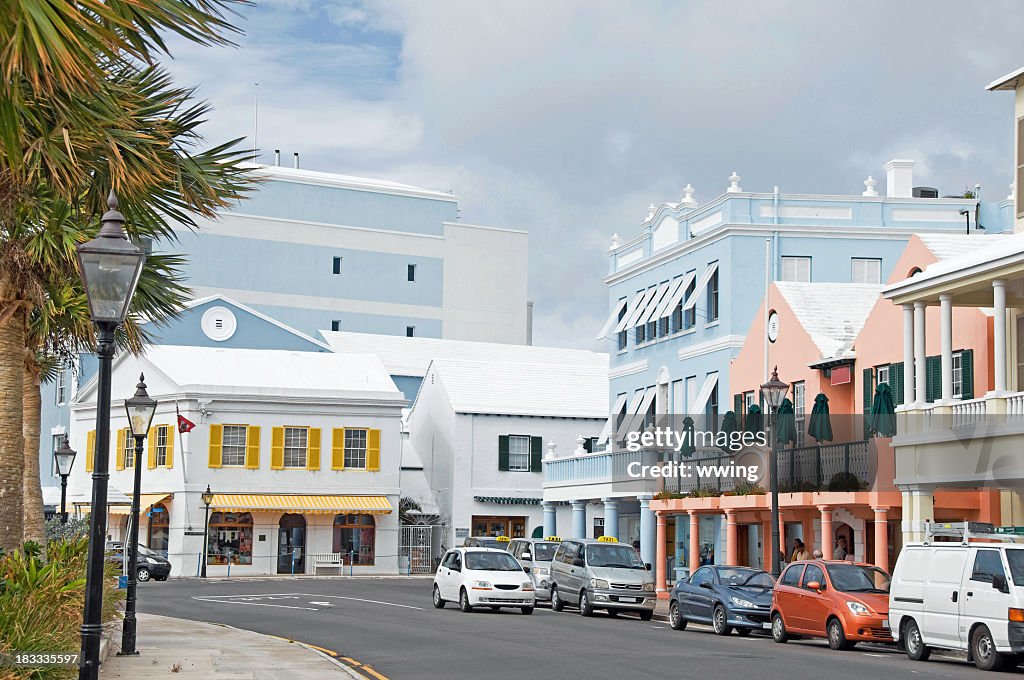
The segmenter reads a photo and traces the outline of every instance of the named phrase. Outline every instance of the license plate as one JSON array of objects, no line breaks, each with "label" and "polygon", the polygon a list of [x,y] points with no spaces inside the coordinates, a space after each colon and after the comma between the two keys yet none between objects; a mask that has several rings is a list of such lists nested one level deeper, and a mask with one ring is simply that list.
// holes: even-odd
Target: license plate
[{"label": "license plate", "polygon": [[761,624],[762,629],[771,629],[772,624],[769,622],[765,622]]},{"label": "license plate", "polygon": [[642,603],[644,598],[637,598],[619,597],[619,602],[626,603]]},{"label": "license plate", "polygon": [[888,619],[886,619],[882,621],[882,627],[886,629],[890,629],[890,624]]}]

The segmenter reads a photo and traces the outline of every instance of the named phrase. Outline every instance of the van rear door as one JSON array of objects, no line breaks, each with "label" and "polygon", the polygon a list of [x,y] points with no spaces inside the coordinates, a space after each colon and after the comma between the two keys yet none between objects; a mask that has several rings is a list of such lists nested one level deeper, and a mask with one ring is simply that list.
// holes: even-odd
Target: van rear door
[{"label": "van rear door", "polygon": [[1013,603],[1011,595],[994,587],[992,582],[998,578],[1008,583],[1006,572],[1001,557],[1001,550],[994,548],[984,548],[980,546],[971,550],[973,557],[969,563],[961,597],[961,610],[960,633],[964,646],[968,643],[967,637],[973,625],[977,623],[984,623],[988,628],[997,647],[1001,650],[1008,646],[1008,609]]},{"label": "van rear door", "polygon": [[921,616],[920,627],[924,641],[928,644],[956,649],[962,649],[966,643],[960,639],[959,626],[960,600],[963,596],[961,592],[966,563],[970,551],[962,547],[954,547],[946,548],[936,547],[931,550],[931,557],[923,590],[923,609]]}]

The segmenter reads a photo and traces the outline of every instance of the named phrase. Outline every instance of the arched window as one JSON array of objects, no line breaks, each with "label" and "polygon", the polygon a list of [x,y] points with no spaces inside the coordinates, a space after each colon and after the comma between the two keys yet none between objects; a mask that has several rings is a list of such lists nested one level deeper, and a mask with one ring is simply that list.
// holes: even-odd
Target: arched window
[{"label": "arched window", "polygon": [[233,564],[248,565],[252,564],[253,523],[251,513],[227,513],[215,512],[210,515],[209,526],[209,539],[208,564]]},{"label": "arched window", "polygon": [[909,278],[914,276],[922,272],[922,268],[914,266],[909,272],[907,276]]},{"label": "arched window", "polygon": [[351,514],[335,516],[333,527],[333,551],[341,554],[346,563],[365,565],[374,565],[375,523],[373,515]]},{"label": "arched window", "polygon": [[152,550],[166,557],[168,548],[169,522],[169,514],[165,505],[158,503],[153,506],[147,513],[148,517],[147,546]]}]

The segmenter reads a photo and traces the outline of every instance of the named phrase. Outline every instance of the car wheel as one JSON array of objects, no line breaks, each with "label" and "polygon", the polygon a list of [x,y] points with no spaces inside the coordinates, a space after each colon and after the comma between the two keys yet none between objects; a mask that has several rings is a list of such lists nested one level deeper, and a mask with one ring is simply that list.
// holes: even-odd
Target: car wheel
[{"label": "car wheel", "polygon": [[714,607],[712,620],[714,632],[718,635],[726,636],[732,632],[732,628],[727,623],[727,614],[725,608],[720,603]]},{"label": "car wheel", "polygon": [[789,636],[786,630],[781,614],[777,612],[772,615],[771,627],[772,637],[776,643],[784,643],[789,640]]},{"label": "car wheel", "polygon": [[552,611],[559,612],[563,611],[564,607],[564,603],[560,597],[557,588],[552,585],[551,604]]},{"label": "car wheel", "polygon": [[589,596],[585,590],[580,592],[579,601],[579,612],[581,616],[588,617],[592,616],[594,610],[589,599]]},{"label": "car wheel", "polygon": [[647,610],[643,610],[638,613],[642,621],[651,621],[653,618],[653,611]]},{"label": "car wheel", "polygon": [[137,582],[148,582],[151,578],[151,573],[148,568],[144,567],[140,567],[137,571]]},{"label": "car wheel", "polygon": [[671,627],[675,630],[684,630],[687,626],[688,621],[683,617],[677,601],[673,600],[670,604],[669,611],[669,618]]},{"label": "car wheel", "polygon": [[737,634],[741,637],[747,637],[751,635],[752,630],[748,628],[737,628],[736,630]]},{"label": "car wheel", "polygon": [[927,661],[930,655],[931,649],[923,643],[919,628],[915,621],[911,619],[903,627],[903,631],[901,637],[904,643],[906,653],[911,660],[920,661]]},{"label": "car wheel", "polygon": [[525,606],[520,608],[523,615],[532,615],[534,608],[533,606]]},{"label": "car wheel", "polygon": [[433,589],[433,606],[438,609],[443,609],[446,604],[445,600],[441,596],[441,594],[437,585],[435,585]]},{"label": "car wheel", "polygon": [[467,613],[472,612],[473,608],[471,604],[469,599],[468,592],[463,588],[460,594],[460,605],[461,611]]},{"label": "car wheel", "polygon": [[996,650],[994,641],[988,628],[982,624],[971,634],[971,653],[976,667],[983,670],[998,670],[1005,664],[1005,656]]},{"label": "car wheel", "polygon": [[831,618],[827,625],[827,637],[830,648],[834,650],[846,650],[852,648],[853,645],[848,642],[841,621],[836,618]]}]

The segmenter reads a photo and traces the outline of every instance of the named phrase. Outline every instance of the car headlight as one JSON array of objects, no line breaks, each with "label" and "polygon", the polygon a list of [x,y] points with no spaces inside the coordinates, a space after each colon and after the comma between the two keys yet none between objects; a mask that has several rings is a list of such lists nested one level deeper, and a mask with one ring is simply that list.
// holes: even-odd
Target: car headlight
[{"label": "car headlight", "polygon": [[731,597],[731,601],[735,606],[743,608],[755,608],[758,606],[753,602],[742,598],[736,597]]},{"label": "car headlight", "polygon": [[648,581],[644,581],[642,584],[642,589],[646,591],[649,591],[654,589],[654,582],[655,581],[652,580]]},{"label": "car headlight", "polygon": [[472,588],[474,589],[489,590],[493,588],[490,583],[486,581],[479,580],[472,582]]},{"label": "car headlight", "polygon": [[590,582],[593,588],[602,589],[607,589],[610,587],[608,581],[603,579],[592,578]]},{"label": "car headlight", "polygon": [[523,583],[521,587],[523,591],[532,592],[534,591],[534,587],[532,581],[528,581]]},{"label": "car headlight", "polygon": [[870,610],[866,606],[861,603],[857,602],[848,601],[846,604],[849,610],[854,614],[859,616],[870,615]]}]

